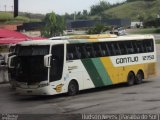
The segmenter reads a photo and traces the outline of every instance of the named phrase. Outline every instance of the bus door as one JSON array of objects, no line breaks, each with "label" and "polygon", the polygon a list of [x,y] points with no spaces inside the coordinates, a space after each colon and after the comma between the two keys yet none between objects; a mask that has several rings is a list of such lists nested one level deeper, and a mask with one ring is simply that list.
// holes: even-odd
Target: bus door
[{"label": "bus door", "polygon": [[60,45],[56,45],[52,46],[51,55],[52,53],[50,64],[50,82],[53,82],[58,81],[62,79],[63,72],[64,60],[64,45],[62,44]]}]

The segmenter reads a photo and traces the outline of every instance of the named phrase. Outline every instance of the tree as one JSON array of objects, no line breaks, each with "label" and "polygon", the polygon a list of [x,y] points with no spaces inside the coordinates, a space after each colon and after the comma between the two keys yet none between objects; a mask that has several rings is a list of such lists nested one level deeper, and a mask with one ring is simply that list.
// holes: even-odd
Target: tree
[{"label": "tree", "polygon": [[91,6],[91,10],[90,11],[91,15],[94,15],[99,14],[104,11],[112,7],[113,6],[109,3],[104,1],[102,1],[97,5],[95,5]]},{"label": "tree", "polygon": [[99,34],[105,31],[106,30],[105,25],[101,24],[97,24],[92,28],[90,28],[87,32],[87,34]]},{"label": "tree", "polygon": [[87,10],[83,10],[83,16],[88,16],[88,14]]},{"label": "tree", "polygon": [[46,24],[44,28],[43,28],[41,32],[42,36],[47,37],[57,36],[61,34],[63,34],[64,26],[64,18],[58,15],[56,15],[53,11],[52,13],[46,14],[45,19],[44,17],[44,21]]}]

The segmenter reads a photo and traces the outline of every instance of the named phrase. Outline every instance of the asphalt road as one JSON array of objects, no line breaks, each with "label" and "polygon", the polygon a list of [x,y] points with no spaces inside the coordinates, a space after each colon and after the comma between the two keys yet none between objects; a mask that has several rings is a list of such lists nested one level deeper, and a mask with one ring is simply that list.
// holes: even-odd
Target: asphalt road
[{"label": "asphalt road", "polygon": [[[16,95],[14,91],[10,88],[9,84],[0,84],[0,113],[4,113],[25,114],[31,114],[33,115],[29,115],[31,120],[36,120],[34,119],[30,116],[35,116],[32,114],[37,114],[37,120],[44,119],[49,119],[51,118],[56,120],[59,119],[64,119],[66,120],[66,114],[68,118],[69,119],[75,117],[75,116],[71,114],[83,114],[90,113],[103,114],[126,113],[138,113],[136,114],[143,113],[159,113],[160,109],[160,81],[159,70],[158,73],[157,77],[151,79],[145,80],[142,84],[129,87],[127,87],[124,85],[119,85],[84,91],[82,91],[79,95],[75,96],[71,96],[71,97],[64,94],[63,95],[51,96],[20,96]],[[157,49],[158,57],[160,54],[160,48],[158,45]],[[157,65],[158,71],[160,67],[160,66],[159,62]],[[24,116],[21,118],[23,119],[26,117],[28,120],[28,117]],[[39,115],[41,114],[50,114],[48,115]],[[56,114],[60,114],[61,115],[56,115]],[[158,60],[160,60],[159,57]]]}]

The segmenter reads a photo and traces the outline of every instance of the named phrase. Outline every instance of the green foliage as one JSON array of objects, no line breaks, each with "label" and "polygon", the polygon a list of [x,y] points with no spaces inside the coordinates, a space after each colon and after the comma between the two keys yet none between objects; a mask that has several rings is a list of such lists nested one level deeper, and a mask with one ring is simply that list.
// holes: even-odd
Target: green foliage
[{"label": "green foliage", "polygon": [[107,28],[109,27],[105,27],[105,25],[101,24],[97,24],[92,28],[90,28],[87,32],[87,34],[99,34],[109,29]]},{"label": "green foliage", "polygon": [[[26,22],[41,22],[41,20],[36,18],[37,19],[30,17],[31,18],[28,17],[23,15],[19,15],[19,16],[15,18],[13,17],[13,13],[7,12],[0,12],[0,20],[1,24],[14,24]],[[28,16],[30,15],[28,12]],[[26,12],[25,14],[27,14]]]},{"label": "green foliage", "polygon": [[160,34],[160,28],[157,28],[155,31],[155,33]]},{"label": "green foliage", "polygon": [[149,27],[153,27],[157,28],[160,27],[160,19],[156,18],[156,19],[151,20],[153,19],[145,21],[144,21],[143,25],[145,28]]},{"label": "green foliage", "polygon": [[75,17],[76,21],[78,18],[78,20],[83,19],[89,19],[89,12],[86,10],[81,11],[83,12],[79,11],[71,14],[65,13],[66,14],[62,17],[64,17],[65,21],[70,20],[74,20]]},{"label": "green foliage", "polygon": [[31,20],[28,18],[23,16],[19,16],[14,19],[14,20],[26,22],[29,22]]},{"label": "green foliage", "polygon": [[[102,1],[95,5],[92,5],[90,9],[90,12],[87,12],[88,14],[85,13],[85,11],[81,12],[77,12],[75,15],[76,16],[76,20],[79,19],[94,19],[99,20],[100,18],[103,19],[114,19],[118,18],[119,19],[124,18],[128,18],[132,20],[133,21],[143,21],[149,20],[153,19],[152,20],[156,18],[159,13],[160,15],[160,7],[159,9],[160,4],[160,0],[128,0],[125,2],[113,4],[107,3],[109,2]],[[74,19],[74,14],[65,14],[64,18],[66,19],[64,20],[72,20]]]},{"label": "green foliage", "polygon": [[13,15],[11,13],[7,12],[0,12],[0,21],[8,21],[12,19],[13,19]]},{"label": "green foliage", "polygon": [[43,20],[37,19],[30,19],[29,23],[30,22],[41,22]]},{"label": "green foliage", "polygon": [[58,15],[57,15],[53,12],[48,14],[47,14],[44,20],[44,21],[46,24],[46,25],[44,28],[43,27],[41,32],[42,36],[47,37],[58,36],[62,34],[63,34],[64,26],[64,18]]},{"label": "green foliage", "polygon": [[90,13],[92,15],[101,14],[102,11],[103,13],[103,11],[108,9],[111,8],[111,4],[107,2],[104,1],[100,1],[100,3],[96,5],[91,6]]},{"label": "green foliage", "polygon": [[74,14],[71,14],[65,13],[64,17],[65,21],[69,20],[73,20],[74,18]]},{"label": "green foliage", "polygon": [[147,2],[143,0],[136,0],[135,2],[135,0],[131,2],[127,2],[122,4],[115,7],[113,7],[105,11],[104,10],[104,14],[110,18],[128,18],[132,20],[133,21],[143,21],[153,19],[155,19],[160,12],[159,10],[160,10],[159,8],[160,4],[160,0],[154,0],[151,2]]}]

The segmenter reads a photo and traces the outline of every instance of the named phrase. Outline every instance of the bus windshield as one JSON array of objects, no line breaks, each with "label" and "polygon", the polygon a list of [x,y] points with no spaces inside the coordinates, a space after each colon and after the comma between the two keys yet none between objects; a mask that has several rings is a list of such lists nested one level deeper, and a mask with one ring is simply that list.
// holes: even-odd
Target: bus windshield
[{"label": "bus windshield", "polygon": [[48,78],[48,67],[47,69],[44,65],[44,56],[48,54],[49,54],[49,46],[20,46],[16,47],[16,54],[17,56],[15,62],[15,67],[11,73],[12,77],[17,81],[21,82],[25,82],[29,84],[31,84],[47,80]]},{"label": "bus windshield", "polygon": [[17,46],[15,51],[17,56],[32,56],[41,55],[45,55],[49,54],[49,46],[45,45],[47,46]]}]

